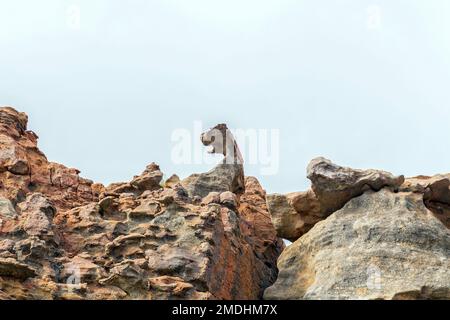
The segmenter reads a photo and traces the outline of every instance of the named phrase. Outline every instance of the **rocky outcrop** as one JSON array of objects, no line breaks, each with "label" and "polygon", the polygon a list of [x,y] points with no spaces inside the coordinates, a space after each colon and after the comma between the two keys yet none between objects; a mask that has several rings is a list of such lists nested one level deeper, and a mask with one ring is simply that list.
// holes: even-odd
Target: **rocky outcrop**
[{"label": "rocky outcrop", "polygon": [[[449,175],[430,177],[421,176],[404,180],[382,171],[362,171],[339,167],[322,158],[313,161],[308,170],[313,189],[305,193],[267,196],[270,211],[279,235],[290,234],[294,240],[297,235],[301,237],[284,251],[278,261],[279,275],[276,283],[265,291],[265,299],[450,299],[450,235],[448,215],[450,188]],[[310,230],[305,229],[307,218],[312,216],[317,219],[310,224]]]},{"label": "rocky outcrop", "polygon": [[[338,166],[323,158],[314,159],[307,168],[312,187],[304,192],[267,195],[255,177],[245,177],[243,162],[236,142],[225,125],[219,125],[200,136],[203,144],[224,157],[223,161],[210,171],[181,179],[174,174],[164,182],[161,168],[153,162],[128,182],[114,183],[106,187],[79,176],[78,170],[48,161],[37,145],[37,135],[27,129],[28,116],[11,108],[0,108],[0,299],[261,299],[442,299],[450,299],[450,175],[422,176],[405,179],[380,170],[359,170]],[[285,251],[281,237],[294,241]]]},{"label": "rocky outcrop", "polygon": [[208,172],[199,174],[194,174],[183,180],[181,183],[186,189],[188,193],[191,197],[205,197],[211,192],[224,192],[228,191],[236,194],[240,194],[244,192],[245,188],[243,161],[238,145],[226,124],[220,124],[201,135],[201,141],[205,146],[209,147],[209,153],[214,154],[222,154],[224,157],[221,163]]},{"label": "rocky outcrop", "polygon": [[347,203],[345,207],[333,214],[325,220],[318,223],[306,234],[285,250],[278,263],[280,274],[275,285],[266,290],[264,298],[271,299],[450,299],[450,231],[426,208],[420,195],[408,193],[395,193],[384,189],[379,192],[369,191]]},{"label": "rocky outcrop", "polygon": [[428,209],[445,225],[450,229],[450,173],[445,175],[437,175],[432,177],[420,176],[407,179],[404,184],[400,188],[401,191],[422,194],[424,202]]},{"label": "rocky outcrop", "polygon": [[316,223],[322,220],[337,210],[341,209],[349,200],[362,194],[366,191],[371,190],[377,191],[385,187],[397,191],[404,181],[404,176],[397,177],[387,172],[378,170],[361,170],[348,168],[339,166],[324,158],[315,158],[309,165],[307,171],[307,177],[311,180],[312,185],[311,189],[305,192],[299,192],[286,195],[274,194],[267,197],[268,207],[275,227],[279,235],[284,238],[294,241],[310,230]]},{"label": "rocky outcrop", "polygon": [[[267,234],[259,234],[254,228],[250,217],[259,213],[237,208],[235,203],[220,200],[229,197],[220,193],[217,202],[213,201],[207,204],[194,203],[180,184],[171,189],[160,189],[138,193],[123,192],[113,195],[109,193],[101,194],[99,202],[76,208],[58,215],[55,220],[64,236],[63,246],[68,251],[68,255],[78,257],[81,253],[86,261],[96,264],[96,275],[104,273],[103,277],[87,280],[86,298],[96,294],[100,283],[104,287],[112,286],[126,292],[128,298],[163,299],[240,299],[259,298],[265,288],[275,281],[277,273],[275,263],[282,247],[282,242],[276,236],[275,230],[271,226],[267,210],[257,219],[267,230]],[[241,206],[255,206],[254,201],[248,201],[245,193],[241,200]],[[252,191],[264,194],[262,190]],[[264,202],[264,198],[258,200]]]},{"label": "rocky outcrop", "polygon": [[68,168],[59,164],[49,162],[43,153],[37,148],[37,135],[33,132],[27,130],[28,116],[9,107],[0,108],[0,196],[11,200],[13,204],[21,203],[28,194],[34,192],[43,194],[59,209],[63,210],[88,203],[98,199],[100,185],[94,183],[90,180],[80,177],[78,169]]},{"label": "rocky outcrop", "polygon": [[307,169],[307,177],[311,180],[312,186],[312,190],[315,194],[319,202],[322,215],[326,216],[340,209],[351,199],[362,194],[368,190],[372,190],[377,191],[383,188],[389,188],[396,191],[404,181],[404,176],[395,176],[388,172],[377,170],[361,170],[343,167],[339,166],[324,158],[317,158],[312,160]]},{"label": "rocky outcrop", "polygon": [[279,194],[271,194],[267,195],[267,205],[271,216],[272,222],[279,236],[290,241],[294,241],[307,232],[318,222],[325,218],[320,209],[320,204],[315,193],[311,190],[304,192],[296,192],[285,195]]},{"label": "rocky outcrop", "polygon": [[0,299],[257,299],[262,297],[264,289],[273,284],[277,276],[276,260],[284,247],[271,223],[266,204],[265,193],[255,178],[248,177],[244,179],[243,172],[228,171],[226,166],[219,174],[240,179],[244,184],[238,193],[233,184],[221,190],[209,185],[207,180],[202,180],[202,187],[209,192],[192,194],[175,175],[162,184],[163,173],[154,162],[129,182],[111,184],[107,187],[79,177],[79,171],[49,162],[37,147],[37,136],[26,129],[27,116],[10,108],[2,108],[0,112],[1,165],[0,216]]}]

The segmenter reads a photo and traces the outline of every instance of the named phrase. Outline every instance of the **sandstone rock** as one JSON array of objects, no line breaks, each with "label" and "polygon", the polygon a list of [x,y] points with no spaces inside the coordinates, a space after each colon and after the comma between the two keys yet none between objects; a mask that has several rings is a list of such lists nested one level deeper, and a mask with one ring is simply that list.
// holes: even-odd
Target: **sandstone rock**
[{"label": "sandstone rock", "polygon": [[51,232],[52,226],[52,222],[54,215],[56,211],[55,209],[48,199],[39,193],[33,193],[29,194],[24,202],[19,204],[21,211],[21,221],[20,225],[27,234],[31,236],[37,236],[47,234]]},{"label": "sandstone rock", "polygon": [[388,172],[377,170],[361,170],[343,167],[334,164],[330,161],[324,158],[317,158],[312,160],[307,169],[307,177],[312,181],[312,189],[319,200],[323,214],[326,216],[343,207],[349,200],[362,194],[368,190],[372,190],[377,191],[385,187],[397,190],[404,183],[404,176],[395,176]]},{"label": "sandstone rock", "polygon": [[29,174],[29,166],[27,160],[23,160],[19,159],[13,162],[13,163],[8,169],[11,173],[19,175],[25,175]]},{"label": "sandstone rock", "polygon": [[317,224],[307,233],[284,251],[278,262],[280,272],[276,283],[265,291],[265,299],[450,299],[450,232],[424,205],[422,195],[412,193],[397,193],[384,189],[378,192],[368,191],[361,196],[350,200],[343,208]]},{"label": "sandstone rock", "polygon": [[151,163],[141,175],[136,177],[132,180],[130,184],[137,189],[141,191],[158,189],[161,187],[160,185],[163,175],[158,166],[154,163]]},{"label": "sandstone rock", "polygon": [[0,134],[0,172],[8,171],[16,175],[27,175],[29,172],[29,165],[26,156],[26,151],[22,148],[16,146],[16,141],[12,137]]},{"label": "sandstone rock", "polygon": [[238,201],[236,195],[233,193],[229,191],[228,191],[221,193],[219,197],[220,203],[221,204],[231,209],[235,209],[238,205]]},{"label": "sandstone rock", "polygon": [[316,223],[324,219],[337,210],[341,209],[349,200],[362,194],[368,190],[373,190],[377,191],[382,188],[387,187],[393,190],[398,190],[404,181],[404,176],[397,177],[385,171],[373,170],[361,170],[348,168],[339,166],[324,158],[317,158],[312,160],[308,167],[307,171],[308,177],[312,183],[312,188],[305,192],[298,192],[289,194],[285,196],[277,194],[267,196],[267,203],[272,219],[274,225],[279,235],[284,238],[294,241],[310,230]]},{"label": "sandstone rock", "polygon": [[[210,174],[204,174],[187,188],[174,176],[161,187],[162,173],[156,164],[149,165],[141,175],[135,177],[129,182],[114,183],[106,187],[80,177],[78,170],[47,161],[45,156],[37,147],[37,136],[27,129],[27,116],[10,108],[0,108],[0,224],[0,298],[6,299],[260,299],[264,290],[276,280],[276,260],[283,247],[283,242],[277,237],[265,205],[265,193],[254,178],[249,180],[249,192],[243,193],[243,166],[223,164]],[[209,191],[218,190],[214,200],[206,206],[199,195],[208,195]]]},{"label": "sandstone rock", "polygon": [[89,255],[78,255],[71,259],[71,261],[64,264],[62,273],[60,274],[60,278],[64,281],[68,282],[72,281],[71,278],[73,278],[75,282],[80,283],[95,282],[93,281],[99,280],[106,275],[106,273],[103,268],[100,267],[89,260]]},{"label": "sandstone rock", "polygon": [[217,203],[212,203],[208,206],[192,204],[189,199],[177,194],[177,189],[162,189],[154,190],[149,193],[118,195],[119,202],[131,196],[133,200],[130,208],[119,205],[123,210],[129,210],[128,217],[114,227],[98,212],[99,205],[90,205],[58,215],[55,220],[65,238],[64,247],[71,256],[86,251],[90,261],[104,270],[111,270],[99,281],[88,280],[85,293],[79,293],[79,297],[97,296],[99,285],[119,288],[128,294],[126,298],[163,299],[253,299],[260,298],[264,289],[276,280],[276,259],[283,247],[282,241],[277,238],[265,205],[265,194],[255,179],[250,179],[249,194],[244,193],[241,197],[241,207],[233,211],[220,204],[220,197],[217,193]]},{"label": "sandstone rock", "polygon": [[31,268],[25,264],[23,264],[12,258],[3,259],[5,258],[0,258],[0,276],[17,278],[18,279],[25,279],[36,276],[36,271]]},{"label": "sandstone rock", "polygon": [[151,218],[152,218],[161,212],[161,206],[159,202],[152,199],[143,199],[140,203],[140,205],[135,208],[129,213],[129,217],[133,219],[137,219],[146,217]]},{"label": "sandstone rock", "polygon": [[[307,173],[313,185],[309,191],[267,196],[256,178],[244,176],[243,162],[236,142],[222,123],[201,136],[203,144],[225,157],[221,163],[209,172],[192,175],[181,182],[175,174],[161,185],[163,174],[154,162],[129,182],[114,183],[106,187],[79,176],[79,170],[48,161],[37,145],[37,135],[27,129],[28,116],[8,107],[0,109],[0,299],[258,299],[263,297],[275,299],[450,299],[450,235],[450,175],[404,179],[383,171],[350,169],[338,166],[323,158],[312,160]],[[285,246],[279,236],[295,241],[276,262]]]},{"label": "sandstone rock", "polygon": [[178,175],[175,174],[173,175],[165,181],[164,186],[167,188],[172,188],[176,185],[181,182],[180,177],[179,179]]},{"label": "sandstone rock", "polygon": [[213,169],[207,173],[197,174],[193,175],[183,180],[181,183],[186,189],[190,197],[196,196],[205,197],[211,192],[218,192],[220,193],[230,191],[234,193],[238,193],[242,191],[239,180],[242,179],[242,170],[238,166],[227,164],[219,164]]},{"label": "sandstone rock", "polygon": [[154,289],[165,293],[163,297],[168,293],[174,296],[184,296],[189,291],[195,287],[191,284],[186,282],[182,279],[177,277],[163,276],[162,277],[150,278],[148,282],[150,289]]},{"label": "sandstone rock", "polygon": [[79,170],[71,169],[58,164],[48,162],[47,157],[37,148],[37,135],[33,132],[27,130],[28,118],[26,114],[18,112],[11,107],[2,107],[0,111],[0,180],[2,184],[0,191],[0,196],[9,199],[15,204],[24,200],[26,194],[32,192],[41,193],[50,199],[57,208],[63,210],[88,203],[98,199],[98,193],[92,187],[92,181],[79,177]]},{"label": "sandstone rock", "polygon": [[28,117],[25,113],[16,111],[16,110],[10,107],[2,107],[0,110],[0,133],[7,134],[14,138],[18,138],[25,133],[26,129],[27,129]]},{"label": "sandstone rock", "polygon": [[204,133],[200,137],[203,144],[210,147],[210,153],[222,154],[224,157],[221,163],[208,172],[200,174],[194,174],[180,182],[188,193],[191,198],[198,196],[202,198],[206,197],[211,192],[218,192],[220,193],[228,191],[237,194],[243,193],[245,188],[244,176],[243,159],[236,142],[232,134],[225,124],[220,124]]},{"label": "sandstone rock", "polygon": [[437,175],[433,177],[420,176],[407,179],[404,184],[400,188],[401,191],[423,194],[423,200],[428,209],[445,225],[450,229],[450,174],[445,175]]},{"label": "sandstone rock", "polygon": [[257,289],[257,283],[262,281],[264,283],[258,287],[266,287],[275,281],[278,273],[276,262],[278,257],[284,249],[285,245],[281,238],[278,237],[275,229],[271,222],[269,213],[266,204],[266,192],[255,177],[245,177],[245,191],[239,199],[238,215],[240,219],[240,229],[243,235],[248,239],[250,245],[258,258],[257,260],[263,261],[266,266],[253,269],[258,271],[258,281],[252,285]]},{"label": "sandstone rock", "polygon": [[307,224],[301,214],[294,209],[287,196],[279,194],[271,194],[267,196],[267,205],[271,214],[272,222],[276,229],[278,236],[282,238],[294,241],[309,230],[314,224]]},{"label": "sandstone rock", "polygon": [[52,220],[56,212],[56,210],[53,205],[43,194],[39,193],[29,193],[26,198],[25,201],[19,204],[19,208],[20,208],[22,213],[36,211],[40,211],[44,213],[49,220]]},{"label": "sandstone rock", "polygon": [[204,199],[203,197],[201,204],[204,205],[215,204],[219,204],[220,202],[220,193],[218,192],[210,192]]},{"label": "sandstone rock", "polygon": [[12,250],[14,247],[15,242],[9,239],[5,239],[0,241],[0,252],[12,251]]},{"label": "sandstone rock", "polygon": [[[163,177],[163,173],[160,171],[159,166],[154,163],[149,164],[140,176],[135,176],[131,182],[127,182],[113,183],[105,188],[99,198],[103,199],[109,197],[117,197],[122,194],[137,195],[143,194],[144,192],[148,192],[157,190],[162,188],[161,181]],[[111,201],[109,199],[105,201]]]},{"label": "sandstone rock", "polygon": [[0,219],[13,219],[17,217],[17,214],[12,204],[8,199],[2,198],[0,196]]},{"label": "sandstone rock", "polygon": [[144,283],[144,270],[143,270],[131,260],[126,260],[115,265],[110,271],[110,275],[106,278],[98,280],[101,285],[107,285],[119,288],[126,292],[130,298],[136,298],[140,297],[147,300],[150,296],[145,289],[146,285]]},{"label": "sandstone rock", "polygon": [[106,196],[100,200],[98,204],[100,208],[101,212],[101,214],[105,215],[109,215],[113,214],[114,211],[118,209],[118,202],[117,197],[110,196]]}]

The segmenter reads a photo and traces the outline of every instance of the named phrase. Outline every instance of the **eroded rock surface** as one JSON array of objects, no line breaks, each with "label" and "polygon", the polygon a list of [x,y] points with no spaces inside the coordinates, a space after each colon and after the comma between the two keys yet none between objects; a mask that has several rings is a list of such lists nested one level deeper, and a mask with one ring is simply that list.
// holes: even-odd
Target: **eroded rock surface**
[{"label": "eroded rock surface", "polygon": [[37,148],[37,135],[33,132],[27,130],[28,116],[24,113],[18,112],[14,109],[9,107],[2,107],[0,112],[0,195],[15,204],[23,201],[26,195],[34,192],[41,193],[51,200],[55,207],[62,210],[85,204],[98,199],[100,185],[94,183],[90,180],[80,177],[78,169],[68,168],[59,164],[49,162],[43,153]]},{"label": "eroded rock surface", "polygon": [[129,182],[114,183],[106,187],[78,176],[80,171],[49,162],[37,146],[37,135],[27,130],[27,116],[10,108],[1,108],[0,116],[0,299],[257,299],[262,297],[263,290],[275,282],[277,274],[276,261],[284,246],[272,226],[265,202],[265,193],[255,178],[244,178],[241,163],[236,172],[219,165],[218,171],[231,182],[220,188],[222,181],[201,179],[201,192],[190,192],[175,175],[163,184],[160,168],[154,162]]},{"label": "eroded rock surface", "polygon": [[437,175],[432,177],[424,176],[420,176],[407,179],[400,189],[407,192],[412,192],[422,194],[424,202],[428,209],[445,225],[450,229],[450,173],[445,175]]},{"label": "eroded rock surface", "polygon": [[424,204],[422,195],[409,192],[394,193],[386,188],[378,192],[367,191],[361,196],[350,200],[343,208],[317,224],[307,233],[284,251],[279,260],[278,265],[280,271],[277,282],[265,292],[265,299],[450,299],[450,230],[443,225]]},{"label": "eroded rock surface", "polygon": [[312,184],[311,189],[305,192],[297,192],[286,195],[276,194],[268,195],[267,200],[269,210],[274,224],[279,236],[294,241],[310,230],[316,223],[322,220],[337,210],[341,209],[349,200],[362,194],[368,190],[372,190],[377,191],[385,187],[397,191],[404,181],[404,176],[395,176],[388,172],[377,170],[361,170],[344,167],[339,166],[324,158],[316,158],[311,161],[307,169],[307,176],[311,181]]},{"label": "eroded rock surface", "polygon": [[[27,129],[27,116],[9,107],[0,109],[0,299],[258,299],[264,297],[270,299],[450,299],[450,175],[422,176],[405,179],[380,170],[358,170],[338,166],[323,158],[314,159],[308,167],[308,177],[312,183],[311,189],[301,192],[267,195],[256,178],[246,177],[239,150],[233,138],[225,134],[228,130],[226,125],[219,125],[201,136],[202,142],[214,152],[224,155],[224,160],[210,171],[181,179],[175,175],[163,182],[163,174],[156,163],[149,164],[142,173],[125,182],[114,183],[106,187],[79,176],[79,170],[49,162],[37,146],[37,135]],[[281,237],[295,242],[285,250]]]},{"label": "eroded rock surface", "polygon": [[369,170],[356,170],[337,166],[325,159],[319,158],[312,161],[308,169],[308,177],[312,182],[312,188],[306,192],[267,196],[268,207],[279,236],[296,241],[284,251],[278,261],[279,275],[276,283],[265,291],[265,299],[450,299],[450,209],[450,175],[440,175],[432,177],[421,176],[405,179],[383,171]]}]

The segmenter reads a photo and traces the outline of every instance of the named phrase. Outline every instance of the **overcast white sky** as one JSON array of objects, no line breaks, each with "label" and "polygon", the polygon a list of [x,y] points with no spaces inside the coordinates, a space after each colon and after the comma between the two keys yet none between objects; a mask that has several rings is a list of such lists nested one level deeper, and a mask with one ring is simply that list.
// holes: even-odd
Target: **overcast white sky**
[{"label": "overcast white sky", "polygon": [[[176,165],[171,160],[171,134],[175,128],[193,129],[194,121],[200,119],[207,127],[223,121],[233,128],[280,129],[280,173],[262,177],[258,166],[247,166],[247,174],[257,175],[270,193],[303,190],[309,186],[304,174],[309,160],[316,156],[325,156],[340,164],[361,168],[380,168],[399,174],[411,175],[450,172],[450,105],[450,1],[444,0],[341,0],[302,1],[298,0],[130,0],[50,0],[32,1],[0,1],[0,105],[10,105],[30,115],[30,128],[40,135],[40,147],[50,159],[82,170],[82,175],[99,182],[127,181],[152,161],[159,163],[166,174],[177,173],[181,176],[207,170],[209,165]],[[79,29],[73,14],[79,9],[80,15]]]}]

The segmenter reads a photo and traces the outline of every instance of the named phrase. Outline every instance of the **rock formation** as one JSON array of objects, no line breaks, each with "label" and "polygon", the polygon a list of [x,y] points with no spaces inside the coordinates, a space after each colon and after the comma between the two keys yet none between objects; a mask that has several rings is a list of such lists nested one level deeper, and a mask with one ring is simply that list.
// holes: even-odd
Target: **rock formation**
[{"label": "rock formation", "polygon": [[356,170],[339,166],[324,158],[315,158],[309,165],[307,171],[307,177],[311,180],[312,185],[311,189],[305,192],[297,192],[284,195],[276,194],[268,195],[267,199],[269,210],[278,233],[282,237],[294,241],[311,229],[315,223],[322,220],[337,210],[341,209],[349,200],[364,193],[365,191],[370,190],[378,191],[382,188],[387,187],[393,190],[397,190],[404,181],[404,176],[396,177],[387,172],[376,170]]},{"label": "rock formation", "polygon": [[59,164],[49,162],[45,156],[37,147],[37,135],[33,132],[27,130],[28,116],[8,107],[0,108],[0,196],[10,200],[14,205],[25,200],[26,195],[30,193],[41,193],[48,197],[56,208],[63,210],[88,203],[98,199],[100,185],[94,184],[91,180],[80,178],[78,169],[68,168]]},{"label": "rock formation", "polygon": [[404,184],[400,187],[400,191],[407,192],[412,192],[418,194],[422,194],[424,202],[427,208],[445,225],[450,229],[450,173],[445,175],[437,175],[432,177],[420,176],[407,179]]},{"label": "rock formation", "polygon": [[305,193],[283,195],[268,195],[267,200],[272,218],[279,235],[289,235],[295,242],[284,251],[278,261],[279,275],[276,283],[265,291],[265,299],[450,299],[450,244],[449,215],[450,175],[404,179],[385,172],[372,170],[364,171],[339,167],[321,158],[312,161],[307,173],[312,182],[312,190]]},{"label": "rock formation", "polygon": [[[242,164],[221,164],[205,176],[200,174],[193,187],[175,175],[162,184],[163,175],[157,164],[150,164],[141,175],[136,176],[129,182],[115,183],[105,187],[79,176],[79,171],[49,162],[37,146],[37,136],[27,129],[27,116],[10,108],[0,108],[0,299],[257,299],[262,297],[264,289],[273,284],[277,276],[276,261],[284,246],[272,226],[266,205],[265,193],[255,178],[244,177]],[[231,182],[222,189],[217,187],[224,177]]]},{"label": "rock formation", "polygon": [[[106,187],[79,176],[78,170],[48,161],[37,145],[37,135],[27,129],[27,115],[8,107],[0,108],[0,299],[261,299],[442,299],[450,299],[450,175],[420,176],[406,179],[380,170],[358,170],[339,166],[324,158],[314,159],[307,168],[307,175],[311,182],[311,188],[304,192],[267,195],[255,177],[245,177],[243,162],[237,144],[226,125],[221,124],[200,136],[203,144],[224,157],[223,161],[209,172],[191,175],[184,180],[173,174],[166,182],[158,165],[150,163],[144,171],[127,182],[114,183]],[[285,250],[281,237],[295,242]]]},{"label": "rock formation", "polygon": [[229,191],[240,195],[245,189],[243,162],[242,156],[237,144],[232,134],[225,124],[220,124],[201,135],[201,139],[202,143],[210,148],[209,152],[213,154],[222,154],[224,157],[222,162],[207,173],[197,174],[193,174],[181,182],[188,192],[189,195],[193,197],[197,196],[201,197],[205,197],[211,192],[224,192]]}]

